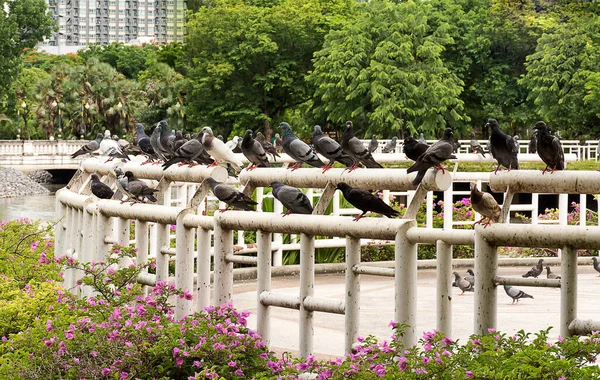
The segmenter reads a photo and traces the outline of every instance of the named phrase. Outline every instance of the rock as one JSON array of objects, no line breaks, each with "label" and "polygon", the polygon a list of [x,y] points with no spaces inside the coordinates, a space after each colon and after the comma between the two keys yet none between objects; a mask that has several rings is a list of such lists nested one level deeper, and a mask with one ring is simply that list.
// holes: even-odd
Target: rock
[{"label": "rock", "polygon": [[43,184],[51,183],[53,176],[48,171],[42,170],[37,170],[39,171],[35,171],[28,174],[27,177],[34,181],[38,183]]},{"label": "rock", "polygon": [[12,168],[0,168],[0,198],[24,196],[29,195],[41,195],[49,193],[49,190],[33,180],[29,178],[21,172]]}]

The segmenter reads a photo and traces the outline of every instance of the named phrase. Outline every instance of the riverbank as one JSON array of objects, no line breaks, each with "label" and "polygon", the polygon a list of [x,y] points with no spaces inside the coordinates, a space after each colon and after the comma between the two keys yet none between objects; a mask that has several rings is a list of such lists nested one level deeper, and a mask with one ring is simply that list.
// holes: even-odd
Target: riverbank
[{"label": "riverbank", "polygon": [[35,181],[16,169],[10,168],[0,168],[0,198],[8,198],[35,195],[42,195],[49,194],[50,191],[39,183]]}]

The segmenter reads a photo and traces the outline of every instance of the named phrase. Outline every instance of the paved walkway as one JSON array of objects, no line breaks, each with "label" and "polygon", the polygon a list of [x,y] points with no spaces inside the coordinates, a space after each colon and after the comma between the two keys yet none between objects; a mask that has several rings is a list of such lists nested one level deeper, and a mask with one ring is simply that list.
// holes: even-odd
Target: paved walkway
[{"label": "paved walkway", "polygon": [[[559,320],[560,290],[553,288],[541,288],[519,287],[536,298],[520,300],[519,305],[509,305],[512,300],[506,295],[502,287],[498,287],[498,330],[512,334],[522,329],[528,332],[536,332],[551,326],[558,326]],[[393,320],[394,310],[394,289],[393,278],[361,275],[361,285],[360,336],[373,335],[382,340],[389,339],[393,331],[387,325]],[[314,354],[320,357],[344,355],[344,315],[315,312],[313,321],[314,325]],[[271,348],[278,352],[289,351],[297,354],[299,345],[298,310],[271,307]],[[417,334],[434,329],[436,325],[435,312],[435,295],[436,291],[435,270],[427,269],[418,271],[417,310]],[[600,292],[600,279],[591,266],[579,266],[578,299],[578,319],[598,319],[600,314],[600,304],[597,299]],[[470,293],[460,296],[459,288],[453,288],[452,338],[465,342],[473,332],[473,316],[474,294]],[[233,302],[238,310],[249,310],[252,314],[248,320],[249,327],[256,328],[256,282],[235,282]],[[340,299],[344,298],[344,275],[316,275],[314,296]],[[273,278],[272,289],[285,294],[298,295],[299,277]],[[499,275],[508,276],[519,276],[527,271],[530,267],[507,267],[499,269]],[[556,338],[560,332],[555,327],[550,333],[550,337]],[[465,269],[460,269],[459,273],[465,274]],[[545,278],[545,272],[539,277]]]}]

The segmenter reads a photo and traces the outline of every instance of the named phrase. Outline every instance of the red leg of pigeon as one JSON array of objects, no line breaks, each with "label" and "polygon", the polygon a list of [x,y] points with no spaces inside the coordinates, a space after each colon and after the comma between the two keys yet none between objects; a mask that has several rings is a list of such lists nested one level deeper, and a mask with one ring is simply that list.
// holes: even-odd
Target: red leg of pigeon
[{"label": "red leg of pigeon", "polygon": [[104,162],[105,163],[112,161],[113,161],[113,159],[115,158],[111,157]]},{"label": "red leg of pigeon", "polygon": [[494,175],[495,174],[499,171],[497,170],[500,170],[500,165],[499,163],[497,167],[494,171]]},{"label": "red leg of pigeon", "polygon": [[223,213],[224,212],[229,210],[230,208],[230,206],[227,206],[227,207],[223,209],[219,209],[219,212]]},{"label": "red leg of pigeon", "polygon": [[206,167],[212,167],[219,166],[218,160],[217,162],[216,160],[211,164]]},{"label": "red leg of pigeon", "polygon": [[301,168],[302,164],[303,163],[295,163],[297,164],[293,165],[291,170],[294,171]]},{"label": "red leg of pigeon", "polygon": [[151,159],[147,159],[147,160],[141,163],[141,165],[145,165],[152,162],[152,161]]},{"label": "red leg of pigeon", "polygon": [[152,162],[152,165],[158,165],[162,162],[158,161],[154,161],[156,162]]},{"label": "red leg of pigeon", "polygon": [[358,164],[359,163],[355,162],[351,166],[346,168],[346,169],[343,171],[348,170],[348,172],[351,172],[357,169],[358,168]]},{"label": "red leg of pigeon", "polygon": [[447,169],[440,165],[436,165],[438,166],[434,166],[434,168],[442,171],[442,174],[444,174]]},{"label": "red leg of pigeon", "polygon": [[361,213],[363,214],[358,215],[353,218],[354,221],[357,221],[367,213],[365,212]]},{"label": "red leg of pigeon", "polygon": [[196,162],[192,161],[191,160],[188,166],[188,167],[192,167],[200,165]]},{"label": "red leg of pigeon", "polygon": [[284,217],[289,215],[293,212],[290,210],[286,211],[288,212],[282,213],[282,217]]},{"label": "red leg of pigeon", "polygon": [[333,162],[330,162],[330,163],[322,167],[322,173],[324,173],[331,169],[333,165]]},{"label": "red leg of pigeon", "polygon": [[485,228],[491,224],[492,221],[489,217],[488,219],[484,224],[483,222],[484,228]]}]

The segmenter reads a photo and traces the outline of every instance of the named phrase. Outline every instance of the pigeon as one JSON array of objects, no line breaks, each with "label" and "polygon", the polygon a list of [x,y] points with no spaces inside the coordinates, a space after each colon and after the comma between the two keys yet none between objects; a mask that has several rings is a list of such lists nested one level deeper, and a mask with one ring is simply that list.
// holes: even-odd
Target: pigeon
[{"label": "pigeon", "polygon": [[282,144],[283,144],[281,137],[278,132],[275,135],[274,147],[277,154],[278,153],[283,152],[283,148]]},{"label": "pigeon", "polygon": [[469,281],[464,278],[461,277],[457,272],[453,272],[453,273],[455,277],[455,281],[454,282],[458,288],[462,291],[461,296],[467,291],[471,292],[475,291],[472,285]]},{"label": "pigeon", "polygon": [[215,137],[211,128],[209,127],[205,127],[200,131],[203,133],[202,140],[202,144],[204,148],[216,161],[211,165],[218,165],[219,162],[224,162],[229,163],[238,171],[240,171],[243,164],[230,149],[226,147],[225,143]]},{"label": "pigeon", "polygon": [[157,198],[153,194],[159,190],[148,187],[146,183],[136,178],[131,171],[126,171],[125,175],[127,178],[127,186],[125,187],[125,191],[133,196],[134,200],[133,204],[146,199],[151,202],[157,202]]},{"label": "pigeon", "polygon": [[282,122],[279,126],[282,130],[282,142],[284,151],[292,158],[298,162],[294,165],[293,170],[300,168],[303,162],[312,166],[321,168],[325,165],[310,146],[295,136],[288,123]]},{"label": "pigeon", "polygon": [[163,164],[163,171],[167,169],[175,163],[186,162],[188,163],[190,167],[197,165],[192,162],[204,151],[204,149],[201,140],[203,134],[201,133],[194,138],[186,142],[182,145],[174,152],[173,156]]},{"label": "pigeon", "polygon": [[474,273],[472,269],[467,269],[467,273],[468,273],[466,277],[465,278],[473,287],[475,283],[475,280]]},{"label": "pigeon", "polygon": [[518,134],[513,136],[513,142],[515,149],[517,151],[517,155],[520,151],[520,146],[519,139],[520,141],[520,137]]},{"label": "pigeon", "polygon": [[536,278],[542,273],[543,269],[543,259],[540,258],[537,264],[530,269],[526,274],[522,275],[523,278],[532,277]]},{"label": "pigeon", "polygon": [[111,199],[114,194],[110,187],[100,181],[99,177],[95,174],[92,174],[91,177],[92,180],[90,184],[92,194],[101,199]]},{"label": "pigeon", "polygon": [[[274,161],[276,161],[276,157],[281,157],[278,153],[278,152],[275,148],[266,138],[262,132],[257,132],[255,138],[258,142],[262,145],[265,152],[271,155]],[[281,140],[281,148],[283,151],[283,143]]]},{"label": "pigeon", "polygon": [[336,160],[347,167],[353,166],[354,160],[345,153],[339,143],[324,134],[319,124],[314,126],[314,131],[311,142],[315,150],[330,161],[323,169],[324,172],[330,169]]},{"label": "pigeon", "polygon": [[500,219],[501,209],[494,197],[488,193],[479,191],[476,182],[470,182],[470,188],[471,192],[470,197],[472,208],[477,212],[482,215],[482,218],[474,223],[475,224],[482,223],[485,218],[488,221],[484,224],[486,228],[492,221],[496,222]]},{"label": "pigeon", "polygon": [[159,145],[159,139],[162,131],[162,127],[159,123],[154,129],[151,136],[150,137],[150,143],[153,150],[158,158],[159,159],[163,161],[167,161],[167,159],[164,155]]},{"label": "pigeon", "polygon": [[475,137],[475,133],[473,131],[471,134],[471,138],[470,142],[471,150],[473,153],[478,153],[485,157],[485,152],[483,148],[480,143],[479,143]]},{"label": "pigeon", "polygon": [[[592,257],[593,263],[593,267],[599,274],[600,272],[600,263],[596,257]],[[600,275],[597,276],[600,277]]]},{"label": "pigeon", "polygon": [[71,159],[85,154],[90,154],[90,155],[94,152],[98,151],[100,147],[100,144],[103,138],[102,134],[98,133],[95,140],[89,141],[78,150],[71,155]]},{"label": "pigeon", "polygon": [[172,151],[175,152],[183,145],[190,140],[185,137],[184,138],[183,132],[180,130],[176,132],[175,139],[173,142],[172,147]]},{"label": "pigeon", "polygon": [[551,272],[551,270],[549,266],[546,266],[547,274],[547,279],[561,279],[561,276],[555,273]]},{"label": "pigeon", "polygon": [[210,186],[213,193],[217,199],[227,204],[227,208],[218,210],[223,213],[231,208],[248,211],[254,211],[254,206],[258,204],[243,193],[236,190],[233,186],[219,182],[210,177],[204,180]]},{"label": "pigeon", "polygon": [[288,210],[284,215],[289,215],[290,213],[303,214],[312,214],[313,208],[307,196],[297,188],[283,184],[279,181],[273,181],[269,184],[273,189],[273,196],[283,204]]},{"label": "pigeon", "polygon": [[492,155],[497,161],[498,165],[494,172],[496,174],[501,165],[505,167],[509,170],[514,169],[519,169],[518,158],[518,151],[515,147],[513,138],[501,131],[497,120],[493,119],[489,119],[487,125],[491,128],[490,143],[490,151]]},{"label": "pigeon", "polygon": [[129,160],[129,158],[122,150],[117,142],[113,140],[110,134],[110,131],[106,130],[103,138],[99,146],[101,154],[110,157],[107,162],[115,158],[120,158],[124,159]]},{"label": "pigeon", "polygon": [[537,134],[538,134],[537,130],[532,133],[528,146],[528,153],[537,153]]},{"label": "pigeon", "polygon": [[157,158],[157,156],[154,150],[150,141],[150,138],[145,132],[143,124],[139,123],[136,126],[136,135],[135,142],[143,154],[147,156],[148,160],[141,164],[145,164]]},{"label": "pigeon", "polygon": [[375,161],[372,155],[369,151],[353,134],[353,124],[350,120],[346,122],[346,127],[342,135],[341,145],[344,152],[354,160],[353,165],[348,169],[351,171],[357,168],[358,164],[361,163],[368,168],[383,168],[380,164]]},{"label": "pigeon", "polygon": [[528,294],[517,288],[508,285],[504,285],[504,289],[507,295],[512,298],[513,302],[511,303],[514,304],[516,300],[518,305],[518,300],[522,298],[531,298],[533,299],[534,297]]},{"label": "pigeon", "polygon": [[410,136],[405,138],[403,143],[404,147],[404,152],[407,157],[415,162],[429,147],[428,145],[417,140],[414,137]]},{"label": "pigeon", "polygon": [[422,133],[420,133],[419,142],[420,142],[427,145],[427,142],[425,138],[424,139],[424,134]]},{"label": "pigeon", "polygon": [[375,134],[373,134],[368,146],[368,151],[371,153],[375,152],[377,149],[379,144]]},{"label": "pigeon", "polygon": [[158,143],[158,147],[160,151],[165,158],[166,161],[171,158],[173,154],[172,147],[172,143],[175,138],[175,134],[170,131],[166,120],[162,120],[157,124],[161,127],[160,131],[160,135],[157,142]]},{"label": "pigeon", "polygon": [[128,198],[120,202],[123,203],[133,198],[135,198],[135,196],[128,191],[127,192],[128,179],[124,172],[122,171],[120,167],[116,166],[113,169],[115,173],[117,190],[118,189],[121,193],[121,194],[126,196]]},{"label": "pigeon", "polygon": [[445,169],[439,165],[447,159],[453,159],[457,158],[453,155],[452,136],[453,134],[451,128],[446,128],[443,135],[442,139],[441,139],[430,146],[416,161],[412,166],[407,169],[407,174],[416,171],[418,172],[412,184],[416,186],[420,184],[426,172],[429,168],[434,167],[444,170]]},{"label": "pigeon", "polygon": [[256,141],[252,136],[253,132],[251,130],[247,130],[245,133],[241,143],[241,149],[244,156],[250,161],[251,165],[247,169],[249,171],[257,167],[271,167],[266,153],[260,142]]},{"label": "pigeon", "polygon": [[238,147],[241,141],[241,138],[237,135],[233,137],[232,140],[227,141],[225,145],[232,151]]},{"label": "pigeon", "polygon": [[537,144],[536,146],[538,154],[547,167],[542,172],[550,171],[552,173],[557,170],[563,170],[565,169],[563,148],[558,137],[554,136],[550,134],[546,125],[543,121],[538,121],[535,126],[534,129],[538,131],[537,136]]},{"label": "pigeon", "polygon": [[353,206],[362,211],[362,213],[353,219],[357,221],[369,211],[381,214],[389,218],[395,217],[399,215],[399,212],[395,210],[384,202],[380,198],[366,190],[354,188],[343,182],[337,184],[336,188],[342,191],[345,199]]},{"label": "pigeon", "polygon": [[117,143],[121,149],[121,150],[125,152],[126,151],[129,149],[131,144],[126,140],[120,138],[116,135],[112,135],[112,139],[117,142]]},{"label": "pigeon", "polygon": [[382,151],[384,153],[388,153],[392,152],[395,153],[396,146],[397,142],[397,137],[395,136],[393,136],[391,140],[388,142],[387,142]]}]

